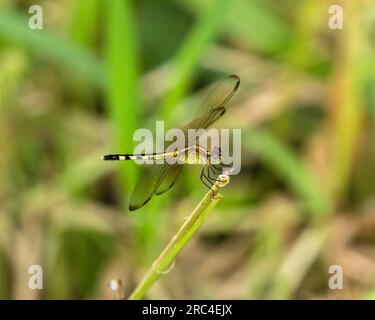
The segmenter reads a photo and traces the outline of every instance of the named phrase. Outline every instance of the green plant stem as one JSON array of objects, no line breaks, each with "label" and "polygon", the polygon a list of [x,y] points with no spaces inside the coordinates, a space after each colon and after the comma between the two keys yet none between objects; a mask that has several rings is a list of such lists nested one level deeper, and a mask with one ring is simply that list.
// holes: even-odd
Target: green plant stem
[{"label": "green plant stem", "polygon": [[159,256],[154,262],[142,280],[129,297],[130,300],[136,300],[141,299],[153,284],[157,281],[161,274],[166,273],[168,268],[171,266],[176,257],[197,232],[204,221],[210,212],[222,197],[219,193],[220,189],[229,183],[229,176],[220,176],[224,178],[217,181],[212,188],[212,191],[207,192],[204,197],[165,248]]}]

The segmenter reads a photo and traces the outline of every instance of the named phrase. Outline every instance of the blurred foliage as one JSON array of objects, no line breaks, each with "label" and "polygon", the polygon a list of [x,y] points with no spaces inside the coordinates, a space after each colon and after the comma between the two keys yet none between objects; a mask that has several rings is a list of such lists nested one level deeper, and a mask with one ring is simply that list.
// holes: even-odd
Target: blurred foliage
[{"label": "blurred foliage", "polygon": [[[374,45],[375,7],[373,1],[336,1],[344,7],[344,30],[330,30],[327,25],[330,1],[212,0],[140,0],[40,1],[44,16],[44,30],[28,29],[30,0],[3,0],[0,6],[0,299],[115,298],[107,284],[112,279],[122,278],[126,294],[130,293],[155,258],[205,192],[196,169],[187,168],[174,188],[132,215],[127,210],[127,203],[138,173],[138,167],[131,163],[102,163],[99,155],[111,152],[130,152],[134,149],[133,132],[140,127],[154,128],[155,120],[165,119],[170,126],[182,124],[191,118],[206,88],[224,76],[236,72],[243,82],[227,113],[217,126],[242,128],[242,170],[224,191],[224,197],[198,235],[177,260],[174,269],[151,289],[148,298],[306,298],[373,298],[375,285],[375,173],[375,82]],[[44,266],[44,290],[34,291],[28,288],[28,267],[33,264]],[[344,290],[330,290],[328,268],[334,264],[342,266],[344,271]]]}]

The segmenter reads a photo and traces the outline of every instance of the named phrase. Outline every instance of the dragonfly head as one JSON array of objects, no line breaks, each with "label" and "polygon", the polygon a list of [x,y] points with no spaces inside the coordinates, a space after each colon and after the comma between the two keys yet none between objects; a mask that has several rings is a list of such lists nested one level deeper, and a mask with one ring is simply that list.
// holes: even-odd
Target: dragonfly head
[{"label": "dragonfly head", "polygon": [[213,147],[211,151],[211,163],[216,164],[218,164],[222,162],[222,160],[221,149],[218,147]]}]

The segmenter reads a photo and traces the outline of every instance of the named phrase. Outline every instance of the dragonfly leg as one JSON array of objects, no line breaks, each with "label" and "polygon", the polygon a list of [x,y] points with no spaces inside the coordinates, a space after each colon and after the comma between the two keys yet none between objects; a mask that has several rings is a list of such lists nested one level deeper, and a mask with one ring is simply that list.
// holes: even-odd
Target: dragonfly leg
[{"label": "dragonfly leg", "polygon": [[213,169],[213,165],[210,166],[209,165],[207,170],[208,174],[208,178],[211,180],[216,182],[217,180],[217,178],[211,176],[211,174],[210,176],[211,170],[214,175],[216,174],[214,167]]},{"label": "dragonfly leg", "polygon": [[215,166],[217,165],[212,164],[211,167],[212,171],[215,173],[221,173],[222,169],[222,168]]},{"label": "dragonfly leg", "polygon": [[214,170],[211,166],[207,166],[206,168],[207,172],[206,178],[208,178],[208,179],[212,185],[215,183],[216,183],[217,179],[215,176],[211,176],[211,173],[215,175],[216,175],[215,171]]},{"label": "dragonfly leg", "polygon": [[204,176],[202,176],[201,180],[202,182],[207,188],[211,190],[211,186],[208,184],[208,180],[203,179],[206,177]]},{"label": "dragonfly leg", "polygon": [[220,174],[224,173],[224,168],[227,168],[232,166],[230,165],[226,165],[222,163],[218,166],[213,164],[211,166],[212,171],[216,174]]},{"label": "dragonfly leg", "polygon": [[204,185],[210,189],[213,194],[214,194],[214,191],[212,189],[213,184],[211,180],[207,177],[205,173],[205,168],[207,167],[203,167],[201,172],[200,179]]},{"label": "dragonfly leg", "polygon": [[221,166],[224,167],[232,167],[232,165],[228,165],[223,163],[221,163]]},{"label": "dragonfly leg", "polygon": [[[206,182],[208,182],[210,186],[213,186],[216,181],[216,179],[211,178],[209,174],[209,167],[204,167],[203,172],[203,178],[207,179],[206,180]],[[207,170],[207,172],[206,174],[204,170]]]}]

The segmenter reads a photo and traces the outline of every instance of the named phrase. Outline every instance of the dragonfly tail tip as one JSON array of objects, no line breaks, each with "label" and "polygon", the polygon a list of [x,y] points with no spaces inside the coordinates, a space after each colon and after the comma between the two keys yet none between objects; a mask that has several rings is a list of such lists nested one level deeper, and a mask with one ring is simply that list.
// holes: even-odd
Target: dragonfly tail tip
[{"label": "dragonfly tail tip", "polygon": [[105,155],[101,156],[101,158],[99,159],[104,160],[119,160],[119,159],[118,155],[114,155],[110,154],[111,155]]}]

